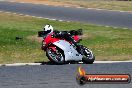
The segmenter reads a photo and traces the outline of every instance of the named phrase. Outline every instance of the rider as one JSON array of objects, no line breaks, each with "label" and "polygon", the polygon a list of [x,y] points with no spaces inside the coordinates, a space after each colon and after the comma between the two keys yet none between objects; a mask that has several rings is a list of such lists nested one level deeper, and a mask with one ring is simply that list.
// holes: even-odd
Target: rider
[{"label": "rider", "polygon": [[48,24],[49,25],[45,25],[45,27],[43,29],[46,35],[52,33],[53,33],[53,27],[52,26]]},{"label": "rider", "polygon": [[63,31],[53,30],[53,27],[52,26],[48,24],[49,25],[45,25],[44,30],[45,34],[47,35],[48,34],[52,34],[53,32],[54,37],[58,37],[62,38],[62,37],[68,41],[70,41],[75,42],[73,38],[72,38],[70,33],[67,31]]},{"label": "rider", "polygon": [[76,41],[72,38],[72,34],[71,33],[67,31],[63,31],[53,30],[53,27],[51,25],[47,24],[47,26],[46,24],[44,28],[43,28],[46,35],[54,33],[53,34],[54,37],[58,37],[66,39],[67,41],[71,41],[78,49],[78,45]]}]

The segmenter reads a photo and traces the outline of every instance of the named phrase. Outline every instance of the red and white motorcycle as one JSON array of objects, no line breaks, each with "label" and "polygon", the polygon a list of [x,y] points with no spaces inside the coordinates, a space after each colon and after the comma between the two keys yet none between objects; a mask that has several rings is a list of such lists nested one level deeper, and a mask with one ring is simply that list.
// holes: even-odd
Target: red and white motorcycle
[{"label": "red and white motorcycle", "polygon": [[[79,45],[79,41],[81,40],[82,31],[80,30],[73,30],[68,32],[66,31],[61,31],[62,34],[65,34],[60,36],[58,32],[54,31],[53,33],[47,35],[46,36],[44,31],[39,31],[38,34],[39,37],[43,37],[42,44],[42,51],[43,49],[46,53],[46,55],[50,61],[56,64],[63,64],[67,62],[79,62],[81,61],[88,64],[92,64],[94,62],[95,58],[95,57],[92,52],[91,50],[86,47],[82,45]],[[70,39],[73,39],[73,41],[70,41]]]}]

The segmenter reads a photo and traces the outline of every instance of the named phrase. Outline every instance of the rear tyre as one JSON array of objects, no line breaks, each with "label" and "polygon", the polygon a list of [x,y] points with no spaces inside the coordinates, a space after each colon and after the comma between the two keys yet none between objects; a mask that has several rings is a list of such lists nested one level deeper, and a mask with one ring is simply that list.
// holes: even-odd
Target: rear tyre
[{"label": "rear tyre", "polygon": [[81,52],[83,56],[82,61],[87,64],[93,64],[94,60],[95,60],[95,56],[93,54],[91,50],[84,46],[81,46]]},{"label": "rear tyre", "polygon": [[61,49],[57,48],[56,49],[56,50],[51,49],[53,48],[47,48],[46,51],[46,55],[51,62],[57,64],[65,64],[65,60],[64,53]]},{"label": "rear tyre", "polygon": [[87,57],[83,57],[82,61],[87,64],[93,64],[94,60],[95,60],[95,56],[94,55],[92,59],[88,59]]}]

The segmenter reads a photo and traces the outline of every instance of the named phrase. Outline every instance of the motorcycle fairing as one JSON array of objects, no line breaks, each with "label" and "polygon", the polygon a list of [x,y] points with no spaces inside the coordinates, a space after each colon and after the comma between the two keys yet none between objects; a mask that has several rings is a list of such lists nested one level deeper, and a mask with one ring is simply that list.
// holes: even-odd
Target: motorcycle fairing
[{"label": "motorcycle fairing", "polygon": [[76,51],[78,50],[74,49],[74,48],[70,43],[64,40],[60,40],[53,43],[55,45],[64,51],[65,59],[65,61],[73,61],[71,60],[77,61],[82,60],[82,58],[83,56]]}]

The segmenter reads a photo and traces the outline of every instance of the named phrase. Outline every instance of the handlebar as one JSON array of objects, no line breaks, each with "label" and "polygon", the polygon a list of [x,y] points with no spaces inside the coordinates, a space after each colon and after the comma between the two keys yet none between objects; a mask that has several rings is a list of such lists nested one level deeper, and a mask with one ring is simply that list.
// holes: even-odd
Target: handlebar
[{"label": "handlebar", "polygon": [[42,37],[46,34],[45,33],[44,31],[38,31],[38,37]]}]

